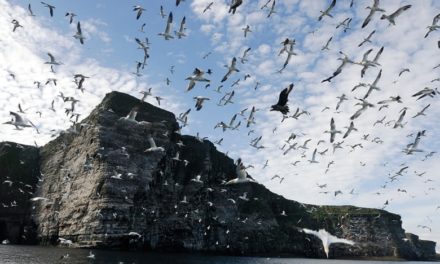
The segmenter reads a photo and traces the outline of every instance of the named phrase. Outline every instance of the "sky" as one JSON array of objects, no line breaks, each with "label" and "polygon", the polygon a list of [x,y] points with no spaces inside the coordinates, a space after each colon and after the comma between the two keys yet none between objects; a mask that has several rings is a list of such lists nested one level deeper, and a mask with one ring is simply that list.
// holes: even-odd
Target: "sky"
[{"label": "sky", "polygon": [[[178,115],[189,109],[188,124],[182,130],[182,134],[199,135],[214,142],[224,138],[217,148],[235,159],[242,158],[249,174],[272,191],[290,199],[312,204],[349,205],[379,208],[401,215],[405,231],[417,234],[423,239],[434,240],[440,253],[440,205],[439,178],[440,162],[439,153],[440,105],[437,96],[418,99],[412,95],[426,87],[437,88],[439,83],[439,31],[432,32],[424,39],[428,27],[440,10],[440,2],[433,0],[402,1],[394,0],[381,1],[379,5],[387,16],[406,4],[412,6],[397,17],[393,26],[377,12],[366,27],[361,26],[374,0],[355,1],[351,7],[350,0],[338,0],[329,15],[318,21],[319,14],[330,5],[331,0],[276,0],[273,13],[268,17],[273,1],[261,8],[269,0],[245,1],[234,14],[228,13],[229,1],[217,0],[204,12],[211,0],[185,0],[178,7],[172,0],[154,1],[46,1],[55,6],[53,18],[41,1],[0,0],[0,123],[10,121],[9,111],[17,111],[20,103],[25,116],[37,126],[40,132],[30,128],[17,131],[12,125],[0,124],[0,140],[41,146],[72,125],[64,110],[71,105],[60,98],[59,93],[79,99],[74,110],[83,120],[109,91],[120,91],[141,98],[140,92],[152,87],[148,102],[158,106],[154,96],[162,96],[161,107]],[[377,84],[380,90],[373,90],[366,100],[374,105],[353,121],[356,128],[347,138],[342,137],[350,123],[350,118],[360,107],[356,98],[363,98],[368,88],[364,86],[352,91],[358,83],[372,84],[381,69],[381,77]],[[384,50],[375,67],[369,67],[361,78],[361,65],[348,63],[331,82],[320,82],[331,76],[341,63],[342,51],[350,60],[360,63],[367,50],[372,49],[368,57],[371,61],[382,46]],[[307,112],[296,119],[289,117],[283,120],[281,112],[270,111],[270,106],[276,103],[280,92],[292,82],[295,86],[289,96],[290,117],[298,109]],[[173,15],[172,32],[179,29],[181,19],[186,18],[186,37],[167,40],[157,34],[164,31],[170,11]],[[140,76],[136,76],[136,61],[142,61],[143,53],[134,39],[149,40],[149,57]],[[189,77],[196,67],[204,71],[209,83],[199,81],[191,91],[186,91]],[[286,38],[295,39],[294,52],[286,68],[279,73],[287,57],[287,52],[278,55]],[[243,116],[238,115],[236,122],[241,121],[241,126],[234,130],[213,129],[218,122],[229,123],[233,115],[247,108]],[[407,155],[401,151],[415,139],[417,132],[425,130],[418,147],[424,152]],[[328,132],[332,117],[341,133],[336,135],[335,143],[343,141],[334,153]],[[227,81],[221,82],[233,57],[239,71],[230,75]],[[77,20],[81,22],[82,31],[86,39],[84,45],[74,38]],[[76,88],[73,75],[80,73],[86,76],[83,92]],[[233,104],[218,106],[220,98],[234,90]],[[380,108],[379,101],[387,100],[391,96],[400,96],[402,103],[390,102],[386,108]],[[209,97],[199,112],[194,108],[196,96]],[[252,107],[256,108],[255,123],[246,128],[246,120]],[[392,128],[405,106],[404,127]],[[50,69],[48,52],[63,64]],[[133,8],[137,4],[146,9],[138,20]],[[337,98],[343,94],[348,98],[336,112]],[[309,163],[315,149],[326,154],[316,154],[317,163]],[[251,140],[260,137],[259,149],[251,147]],[[336,27],[347,18],[352,19],[348,27]],[[249,47],[248,60],[243,63],[239,59]],[[23,25],[13,32],[13,18]],[[373,31],[371,42],[358,46]],[[57,85],[45,83],[49,78],[57,78]],[[428,105],[424,115],[412,117]],[[248,25],[251,31],[245,38],[243,29]],[[67,12],[76,14],[71,25]],[[297,135],[296,139],[286,142],[292,133]],[[29,16],[28,3],[35,16]],[[298,146],[288,152],[289,144]],[[330,38],[328,49],[322,49]],[[407,166],[399,176],[394,175]],[[307,142],[306,148],[297,148]],[[39,89],[35,81],[42,82]],[[145,22],[144,32],[139,31]],[[383,123],[375,123],[385,117]],[[360,143],[362,147],[350,147]],[[161,16],[160,5],[165,16]],[[220,92],[214,91],[221,85]]]}]

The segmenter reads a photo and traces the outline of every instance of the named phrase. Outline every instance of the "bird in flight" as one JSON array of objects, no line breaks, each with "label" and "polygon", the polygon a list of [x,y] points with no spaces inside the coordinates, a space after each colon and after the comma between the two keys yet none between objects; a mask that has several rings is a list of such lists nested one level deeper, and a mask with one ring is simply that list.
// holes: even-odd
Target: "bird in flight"
[{"label": "bird in flight", "polygon": [[279,98],[277,104],[271,106],[271,111],[278,111],[285,115],[289,112],[289,108],[287,105],[289,93],[291,92],[294,86],[294,85],[292,82],[288,87],[282,90],[279,96]]},{"label": "bird in flight", "polygon": [[321,21],[324,16],[328,16],[332,18],[334,17],[330,14],[330,12],[334,7],[336,4],[336,0],[332,0],[332,1],[329,7],[324,11],[320,11],[321,13],[322,14],[318,17],[318,21]]}]

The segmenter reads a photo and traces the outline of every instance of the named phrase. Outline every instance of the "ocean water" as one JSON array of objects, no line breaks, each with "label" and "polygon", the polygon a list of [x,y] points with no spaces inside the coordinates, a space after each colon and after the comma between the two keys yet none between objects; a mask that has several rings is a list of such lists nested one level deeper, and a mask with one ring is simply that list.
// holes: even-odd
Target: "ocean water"
[{"label": "ocean water", "polygon": [[[302,264],[323,263],[327,264],[336,263],[350,264],[354,263],[367,264],[396,263],[392,261],[365,261],[343,260],[301,259],[303,258],[268,258],[216,256],[209,256],[193,254],[170,254],[139,252],[113,251],[107,250],[92,250],[94,259],[88,258],[91,250],[32,246],[0,245],[0,264],[59,264],[63,263],[76,264],[88,263],[111,264],[137,264],[141,263],[152,264]],[[424,263],[433,263],[431,262],[404,262],[417,264]],[[69,254],[69,258],[61,259],[65,254]]]}]

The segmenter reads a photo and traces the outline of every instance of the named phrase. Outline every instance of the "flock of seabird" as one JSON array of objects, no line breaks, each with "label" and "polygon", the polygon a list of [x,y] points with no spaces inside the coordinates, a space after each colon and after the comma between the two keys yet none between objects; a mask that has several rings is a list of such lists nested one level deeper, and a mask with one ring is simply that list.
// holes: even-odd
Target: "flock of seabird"
[{"label": "flock of seabird", "polygon": [[[372,93],[381,90],[379,83],[382,73],[380,58],[386,47],[382,46],[371,60],[372,48],[368,49],[363,55],[361,61],[356,61],[343,52],[339,51],[341,63],[331,75],[321,82],[330,82],[342,73],[344,68],[349,64],[361,66],[360,77],[363,78],[368,70],[379,69],[375,79],[372,83],[360,83],[353,88],[351,92],[361,88],[367,88],[365,95],[355,99],[360,107],[356,112],[352,114],[345,132],[337,128],[334,118],[330,118],[330,129],[322,132],[330,134],[329,141],[334,152],[338,149],[343,148],[344,141],[336,141],[339,133],[344,140],[355,131],[359,132],[354,123],[368,109],[380,106],[379,111],[391,104],[403,104],[403,99],[400,95],[392,96],[375,103],[368,101]],[[311,138],[302,142],[294,142],[302,136],[292,133],[281,149],[284,156],[291,151],[303,149],[301,158],[307,159],[306,150],[313,149],[313,153],[308,160],[310,164],[319,163],[319,157],[325,155],[329,149],[318,149],[321,143],[325,144],[326,140],[320,139],[315,147],[310,147]],[[242,116],[250,135],[255,132],[252,128],[256,123],[256,114],[259,109],[254,106],[242,110],[227,121],[220,121],[214,128],[221,128],[223,132],[230,130],[237,130],[243,123],[236,118]],[[271,111],[280,112],[283,121],[288,118],[299,119],[301,115],[310,116],[309,112],[298,107],[291,116],[288,102],[289,95],[294,92],[294,84],[291,83],[280,91],[277,103],[269,107]],[[370,11],[360,27],[365,28],[375,17],[375,13],[382,13],[380,19],[388,21],[391,26],[396,26],[396,20],[411,8],[411,5],[405,5],[390,13],[381,8],[379,0],[372,0],[372,5],[367,7]],[[229,65],[225,65],[227,70],[215,91],[221,94],[225,83],[236,75],[241,74],[239,63],[244,64],[248,61],[251,47],[247,47],[241,55],[231,59]],[[173,32],[173,13],[169,11],[164,31],[156,34],[167,41],[175,38],[180,39],[187,37],[186,28],[186,16],[182,18],[178,30]],[[207,76],[212,74],[211,68],[205,71],[197,66],[187,79],[186,93],[196,88],[196,84],[205,83],[205,89],[213,83]],[[278,73],[282,73],[297,54],[294,49],[297,41],[289,36],[282,43],[278,56],[286,54],[285,60]],[[19,111],[10,111],[12,119],[4,123],[13,126],[19,130],[32,126],[39,133],[37,126],[25,117],[25,112],[19,104]],[[322,241],[325,252],[328,256],[329,244],[334,243],[354,244],[352,241],[336,238],[324,230],[315,231],[303,229],[304,233],[319,237]],[[143,59],[136,62],[136,71],[132,73],[137,77],[142,76],[141,70],[145,67],[150,56],[149,51],[151,44],[148,39],[134,38],[139,49],[143,51]],[[246,169],[253,166],[246,166],[239,157],[236,162],[236,173],[237,177],[225,183],[225,185],[256,181],[247,174]],[[408,121],[406,117],[408,107],[403,107],[396,119],[385,122],[387,117],[378,120],[372,125],[386,124],[395,129],[403,128]],[[66,97],[61,91],[59,96],[63,102],[71,103],[71,107],[65,109],[66,115],[70,117],[75,131],[80,114],[75,111],[75,105],[79,100],[72,97]],[[424,152],[420,147],[420,142],[425,134],[424,130],[417,132],[414,140],[403,148],[402,152],[408,155]],[[334,9],[339,7],[336,0],[332,0],[326,9],[317,17],[318,23],[325,23],[327,19],[334,19],[332,14]],[[426,87],[413,94],[415,101],[435,97],[439,92],[436,88]],[[217,105],[222,107],[234,103],[235,90],[224,93]],[[73,81],[79,90],[84,92],[86,79],[91,77],[78,73],[73,76]],[[269,20],[277,11],[276,0],[269,0],[260,8],[268,10],[267,16]],[[151,146],[144,152],[164,152],[164,148],[155,144],[154,135],[148,134],[147,139]],[[439,29],[440,13],[433,18],[432,24],[427,27],[426,38]],[[193,96],[196,111],[202,110],[204,103],[212,99],[206,96]],[[49,60],[43,63],[51,67],[51,71],[55,73],[54,67],[64,64],[48,51]],[[84,45],[86,40],[81,27],[81,22],[77,21],[76,33],[72,36]],[[229,7],[229,15],[234,15],[243,3],[243,0],[231,0]],[[177,119],[183,127],[187,126],[191,108],[178,115]],[[337,24],[336,28],[342,27],[344,32],[354,27],[351,23],[353,18],[349,17]],[[135,14],[135,19],[140,20],[147,9],[139,5],[135,5],[132,10]],[[262,136],[257,136],[250,141],[250,146],[258,150],[266,147],[261,144]],[[408,170],[408,166],[402,166],[400,170],[393,175],[389,175],[389,180],[385,185],[395,180]],[[371,43],[376,30],[373,30],[356,46],[360,47]],[[349,96],[343,94],[338,96],[335,109],[337,113],[343,103],[349,100]],[[26,30],[26,25],[22,25],[17,19],[12,19],[12,31]],[[131,121],[136,121],[137,108],[133,108],[127,116],[121,119]],[[362,140],[380,144],[384,142],[378,137],[370,140],[369,134],[363,134]],[[243,38],[248,38],[249,34],[253,34],[252,25],[247,24],[243,29]],[[55,6],[42,2],[40,3],[48,8],[50,17],[54,17]],[[425,111],[432,105],[428,103],[424,108],[416,113],[412,118],[426,115]],[[145,101],[148,97],[153,95],[150,88],[146,91],[141,91],[142,96],[141,101]],[[76,14],[71,12],[66,12],[65,15],[69,20],[70,25],[75,21]],[[322,52],[329,50],[333,35],[322,46]],[[52,77],[47,79],[44,85],[57,85],[57,79]],[[203,13],[209,12],[217,3],[211,2],[203,9]],[[361,142],[350,146],[352,151],[363,148]],[[36,16],[29,3],[28,8],[29,16]],[[410,68],[404,68],[399,73],[399,77],[406,72],[410,72]],[[282,182],[285,178],[275,174],[271,179],[278,179]],[[160,11],[160,16],[165,19],[166,15],[162,5]],[[244,201],[248,200],[246,192],[238,198]],[[34,83],[39,90],[43,83],[36,80]],[[231,88],[239,84],[241,77],[232,83]],[[199,175],[191,181],[196,182],[203,182]],[[47,199],[43,197],[34,197],[33,202]],[[316,184],[321,189],[327,188],[327,184]],[[344,193],[340,190],[334,190],[334,196]],[[160,106],[162,98],[158,96],[154,96]],[[335,162],[331,161],[327,166],[326,173]],[[269,166],[271,160],[266,160],[263,169]],[[56,111],[53,100],[51,105],[50,111]],[[292,161],[292,166],[296,166],[301,160]],[[223,138],[214,142],[218,145],[222,144]],[[424,159],[431,157],[436,152],[432,151]],[[170,73],[174,74],[174,65],[170,66]],[[202,58],[207,59],[211,52],[207,52]],[[138,31],[144,32],[145,22]],[[171,81],[167,76],[166,82],[169,86]],[[245,74],[244,79],[249,78],[251,74]],[[254,89],[258,88],[261,83],[257,82]],[[326,106],[321,112],[331,109]],[[350,1],[350,8],[354,5],[354,1]],[[181,203],[188,202],[186,196]],[[175,159],[180,160],[177,152]],[[176,1],[177,7],[182,1]],[[284,210],[281,215],[287,215]],[[94,257],[91,252],[89,258]],[[118,174],[113,177],[118,179]],[[361,166],[367,165],[361,162]]]}]

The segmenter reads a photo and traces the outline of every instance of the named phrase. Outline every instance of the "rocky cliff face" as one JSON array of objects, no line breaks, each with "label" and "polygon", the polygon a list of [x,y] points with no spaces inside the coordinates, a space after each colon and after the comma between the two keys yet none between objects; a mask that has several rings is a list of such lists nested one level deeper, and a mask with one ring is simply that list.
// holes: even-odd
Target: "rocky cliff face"
[{"label": "rocky cliff face", "polygon": [[19,243],[23,244],[34,243],[36,238],[35,229],[30,218],[31,206],[30,198],[32,198],[40,175],[39,170],[39,157],[37,147],[25,146],[10,142],[2,142],[0,145],[0,242],[7,239],[12,243]]},{"label": "rocky cliff face", "polygon": [[[233,185],[223,185],[225,181],[236,177],[234,161],[218,151],[211,142],[190,136],[182,136],[177,133],[178,125],[173,114],[125,94],[111,92],[93,112],[74,129],[61,135],[40,150],[40,169],[44,176],[34,196],[48,198],[34,203],[32,218],[37,227],[38,240],[43,244],[58,243],[60,238],[71,240],[74,245],[82,247],[106,247],[149,249],[172,251],[197,251],[226,254],[253,255],[288,255],[326,258],[321,240],[314,236],[303,233],[302,228],[315,230],[324,229],[333,235],[354,241],[355,245],[331,244],[329,256],[333,258],[348,257],[394,256],[409,259],[428,259],[435,256],[435,242],[421,241],[415,235],[406,235],[402,229],[400,216],[380,210],[347,206],[315,206],[288,200],[271,192],[258,183],[245,183]],[[145,152],[150,146],[146,135],[152,135],[157,145],[163,147],[164,151]],[[135,105],[139,108],[136,122],[123,119]],[[31,178],[36,176],[29,172]]]}]

